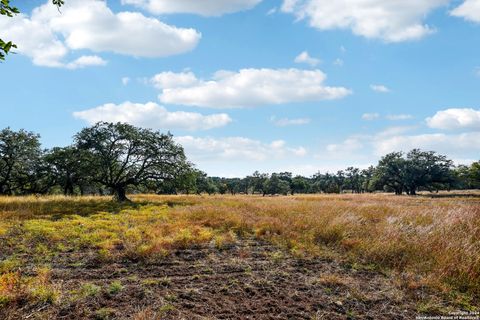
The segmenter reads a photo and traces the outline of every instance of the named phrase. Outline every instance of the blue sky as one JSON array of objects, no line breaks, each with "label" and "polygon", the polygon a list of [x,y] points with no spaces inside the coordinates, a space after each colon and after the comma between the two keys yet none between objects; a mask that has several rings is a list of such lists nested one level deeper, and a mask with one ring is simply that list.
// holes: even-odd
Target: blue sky
[{"label": "blue sky", "polygon": [[321,0],[108,0],[67,0],[67,5],[59,11],[44,1],[12,1],[23,13],[12,19],[0,17],[0,38],[15,40],[19,48],[0,67],[4,79],[1,90],[0,127],[24,128],[40,133],[45,147],[70,144],[76,131],[96,121],[122,121],[173,133],[192,161],[201,169],[212,175],[243,176],[257,170],[266,172],[285,171],[308,175],[321,171],[334,171],[352,165],[363,167],[376,163],[381,155],[394,150],[408,150],[415,147],[442,152],[461,164],[480,159],[480,0],[453,1],[443,0],[343,0],[334,2]]}]

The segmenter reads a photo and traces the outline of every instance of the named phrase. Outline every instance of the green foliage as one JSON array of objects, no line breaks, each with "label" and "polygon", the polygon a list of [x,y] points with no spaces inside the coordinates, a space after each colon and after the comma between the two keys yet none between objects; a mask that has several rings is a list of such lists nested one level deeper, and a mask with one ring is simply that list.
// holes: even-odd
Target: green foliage
[{"label": "green foliage", "polygon": [[9,127],[0,131],[0,194],[7,195],[33,193],[37,191],[42,191],[37,189],[39,183],[42,177],[43,170],[41,161],[42,153],[38,135],[24,130],[16,131],[12,131]]},{"label": "green foliage", "polygon": [[[0,15],[4,15],[8,17],[13,17],[13,15],[18,14],[19,10],[15,7],[10,6],[10,0],[1,0],[0,3]],[[17,48],[17,46],[10,41],[5,41],[1,39],[0,40],[0,61],[5,60],[5,56],[9,53],[12,48]]]},{"label": "green foliage", "polygon": [[46,153],[44,158],[49,168],[50,173],[54,183],[61,186],[64,195],[75,195],[75,188],[78,187],[82,195],[86,185],[91,184],[88,178],[89,176],[89,169],[87,165],[88,161],[88,154],[73,146],[63,147],[64,148],[56,147],[50,150]]},{"label": "green foliage", "polygon": [[264,186],[264,190],[265,190],[267,194],[273,195],[277,194],[286,195],[290,192],[290,187],[288,182],[279,178],[282,176],[279,174],[271,174],[273,175],[269,179],[265,181]]},{"label": "green foliage", "polygon": [[126,201],[126,189],[130,186],[146,186],[153,182],[174,180],[178,174],[187,164],[183,148],[175,143],[171,134],[164,134],[147,129],[138,128],[128,124],[99,122],[95,125],[84,129],[75,136],[76,147],[84,153],[90,175],[93,182],[99,183],[113,190],[117,199],[121,201]]},{"label": "green foliage", "polygon": [[397,195],[406,192],[411,195],[415,195],[419,188],[432,190],[442,184],[448,184],[453,182],[453,176],[451,172],[452,162],[442,155],[439,155],[433,151],[425,152],[418,149],[414,149],[405,156],[402,152],[395,152],[388,154],[381,159],[375,173],[375,181],[378,187],[382,186],[394,191]]}]

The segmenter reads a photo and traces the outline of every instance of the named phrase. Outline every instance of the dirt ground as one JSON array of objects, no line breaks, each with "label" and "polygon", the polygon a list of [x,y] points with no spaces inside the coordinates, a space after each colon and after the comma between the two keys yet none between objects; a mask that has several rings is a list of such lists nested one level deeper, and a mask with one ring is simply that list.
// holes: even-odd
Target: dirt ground
[{"label": "dirt ground", "polygon": [[[62,297],[63,304],[55,305],[29,305],[0,310],[0,319],[186,319],[414,319],[417,312],[418,303],[425,293],[407,291],[397,288],[389,277],[380,273],[346,265],[327,259],[304,259],[296,258],[269,244],[252,239],[243,239],[219,249],[213,244],[207,246],[178,250],[164,258],[149,263],[126,261],[119,263],[101,263],[87,253],[67,253],[56,258],[52,265],[53,281],[62,287],[62,292],[71,292],[71,297]],[[85,283],[91,284],[90,292],[74,299]],[[121,288],[109,289],[115,282],[121,284]]]}]

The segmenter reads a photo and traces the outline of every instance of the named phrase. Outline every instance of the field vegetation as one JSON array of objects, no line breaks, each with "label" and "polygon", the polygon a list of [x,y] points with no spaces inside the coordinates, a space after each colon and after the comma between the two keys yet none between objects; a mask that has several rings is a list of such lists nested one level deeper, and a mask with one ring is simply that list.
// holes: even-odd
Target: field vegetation
[{"label": "field vegetation", "polygon": [[[319,266],[336,263],[342,266],[335,272],[313,269],[305,287],[318,286],[331,297],[336,308],[350,301],[365,303],[376,290],[348,287],[356,283],[367,285],[374,280],[362,279],[360,271],[382,276],[383,290],[393,289],[392,303],[401,301],[410,315],[416,312],[447,312],[457,310],[478,310],[480,298],[480,198],[477,193],[468,193],[455,197],[447,197],[441,194],[434,198],[429,196],[405,197],[381,194],[349,195],[303,195],[283,197],[241,196],[172,196],[134,195],[131,203],[113,202],[110,197],[0,197],[0,319],[27,316],[41,319],[59,317],[128,318],[145,319],[184,315],[183,292],[168,291],[175,281],[172,276],[159,275],[177,264],[164,266],[157,274],[148,273],[161,263],[178,257],[179,253],[202,248],[210,250],[209,257],[251,242],[267,244],[270,249],[264,250],[265,261],[273,265],[287,261],[320,261]],[[115,297],[132,290],[156,292],[161,289],[161,305],[143,301],[136,310],[121,311],[125,306],[115,305]],[[247,246],[235,253],[233,265],[242,265],[242,259],[250,256],[252,265],[246,264],[242,272],[247,275],[259,272]],[[188,283],[200,283],[216,275],[214,263],[197,274],[189,275]],[[322,308],[309,306],[302,314],[305,318],[314,318]],[[195,268],[198,260],[182,261],[182,268]],[[186,315],[217,316],[213,311],[198,311]],[[342,296],[332,291],[343,287],[348,288],[349,295]],[[337,310],[336,317],[344,317],[351,310]],[[101,281],[99,275],[106,267],[109,274]],[[305,268],[294,273],[307,272]],[[250,286],[258,286],[259,280]]]}]

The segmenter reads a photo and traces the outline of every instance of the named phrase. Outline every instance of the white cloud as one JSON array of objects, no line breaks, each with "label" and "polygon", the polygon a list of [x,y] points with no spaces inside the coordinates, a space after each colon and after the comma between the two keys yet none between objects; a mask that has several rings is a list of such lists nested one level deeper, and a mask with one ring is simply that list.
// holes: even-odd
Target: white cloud
[{"label": "white cloud", "polygon": [[205,16],[219,16],[225,14],[251,9],[261,2],[263,0],[182,0],[121,0],[122,4],[130,4],[141,7],[155,14],[165,14],[184,13],[195,14]]},{"label": "white cloud", "polygon": [[[326,148],[327,154],[327,158],[335,158],[335,159],[347,157],[356,152],[363,149],[364,146],[361,137],[351,137],[338,144],[328,144]],[[321,158],[325,156],[317,156],[317,158]]]},{"label": "white cloud", "polygon": [[396,136],[411,132],[418,128],[415,126],[392,126],[384,129],[375,135],[375,139],[382,138]]},{"label": "white cloud", "polygon": [[87,56],[82,57],[72,62],[65,62],[71,52],[75,50],[87,49],[96,52],[110,52],[141,57],[161,57],[183,53],[192,50],[197,44],[201,37],[199,33],[192,29],[177,28],[135,12],[127,12],[113,13],[107,6],[107,1],[87,0],[68,0],[60,12],[49,2],[34,9],[30,16],[20,14],[12,18],[0,18],[0,37],[11,39],[18,45],[17,52],[30,57],[36,65],[52,67],[76,68],[89,65],[102,65],[101,57]]},{"label": "white cloud", "polygon": [[291,126],[305,125],[310,123],[311,121],[311,119],[307,118],[298,118],[294,119],[284,118],[278,119],[274,116],[273,115],[270,119],[271,122],[280,127]]},{"label": "white cloud", "polygon": [[130,83],[131,79],[128,77],[122,77],[121,81],[124,86],[128,85]]},{"label": "white cloud", "polygon": [[90,66],[104,66],[108,63],[105,60],[98,56],[94,55],[95,56],[82,56],[74,61],[67,64],[65,68],[72,69],[78,69]]},{"label": "white cloud", "polygon": [[447,4],[451,0],[392,0],[388,1],[382,0],[338,0],[334,1],[320,0],[283,0],[282,11],[294,14],[299,20],[307,19],[311,26],[320,30],[345,29],[351,29],[354,34],[369,38],[377,38],[389,42],[399,42],[409,40],[419,39],[435,31],[434,29],[424,23],[425,17],[433,10]]},{"label": "white cloud", "polygon": [[175,73],[173,72],[164,72],[156,75],[150,80],[156,88],[161,90],[165,88],[172,88],[179,87],[181,88],[193,86],[200,82],[192,72]]},{"label": "white cloud", "polygon": [[189,136],[181,136],[174,139],[185,148],[187,156],[194,161],[204,162],[231,161],[237,162],[248,161],[265,161],[295,156],[302,157],[307,154],[307,150],[302,147],[298,147],[294,148],[286,146],[286,142],[282,140],[277,140],[270,143],[264,143],[260,141],[242,137],[212,138],[210,137],[204,138]]},{"label": "white cloud", "polygon": [[295,59],[294,62],[297,63],[304,63],[309,65],[313,67],[319,65],[317,64],[321,63],[321,60],[316,58],[311,57],[307,51],[304,51],[298,55]]},{"label": "white cloud", "polygon": [[378,113],[364,113],[361,118],[364,120],[369,121],[375,120],[380,118],[380,114]]},{"label": "white cloud", "polygon": [[194,131],[195,130],[205,130],[222,127],[233,121],[227,114],[203,115],[199,113],[176,111],[178,112],[171,112],[155,103],[151,102],[144,104],[126,102],[116,105],[111,103],[103,105],[90,109],[73,113],[74,117],[85,121],[91,124],[101,121],[114,122],[125,122],[137,126],[164,130],[181,129]]},{"label": "white cloud", "polygon": [[408,151],[414,148],[419,148],[423,150],[432,150],[444,154],[455,156],[480,152],[480,144],[477,142],[480,141],[480,132],[473,132],[469,133],[450,135],[438,133],[439,134],[429,134],[394,136],[374,140],[374,149],[376,154],[380,156],[393,151]]},{"label": "white cloud", "polygon": [[388,120],[395,121],[408,120],[413,118],[413,116],[409,114],[390,114],[392,115],[387,115],[386,118]]},{"label": "white cloud", "polygon": [[385,86],[383,85],[376,84],[372,84],[370,87],[373,91],[381,93],[389,93],[391,90]]},{"label": "white cloud", "polygon": [[465,0],[462,4],[453,10],[452,10],[450,14],[454,16],[463,18],[466,20],[476,22],[476,23],[480,23],[480,1],[478,0]]},{"label": "white cloud", "polygon": [[326,75],[321,70],[275,69],[243,69],[237,72],[225,71],[217,71],[210,80],[202,80],[189,73],[183,73],[177,74],[169,72],[157,74],[152,80],[157,87],[162,89],[159,99],[162,103],[215,108],[232,108],[251,107],[313,101],[330,100],[342,98],[352,93],[349,89],[342,87],[333,87],[325,86]]},{"label": "white cloud", "polygon": [[427,125],[432,128],[441,129],[453,130],[454,129],[473,129],[480,130],[480,110],[476,110],[471,108],[450,108],[452,109],[443,110],[438,112],[432,117],[426,119]]}]

